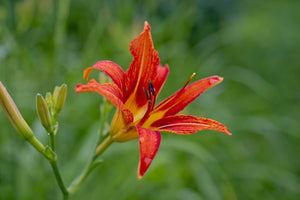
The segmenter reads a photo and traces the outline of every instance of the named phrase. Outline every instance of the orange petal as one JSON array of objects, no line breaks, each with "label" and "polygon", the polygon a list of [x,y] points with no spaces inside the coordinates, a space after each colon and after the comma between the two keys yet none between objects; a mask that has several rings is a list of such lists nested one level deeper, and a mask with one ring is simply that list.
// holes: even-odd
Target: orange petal
[{"label": "orange petal", "polygon": [[138,169],[138,179],[141,179],[149,167],[159,148],[160,143],[161,139],[161,133],[157,131],[153,131],[137,126],[137,128],[139,136],[140,156],[139,166]]},{"label": "orange petal", "polygon": [[157,127],[159,131],[174,132],[172,133],[183,134],[192,134],[199,131],[208,129],[213,130],[219,131],[229,135],[231,135],[231,134],[227,128],[227,127],[222,124],[221,123],[211,119],[202,118],[198,118],[193,116],[187,115],[179,115],[175,116],[170,116],[160,119],[156,121],[152,124],[153,127]]},{"label": "orange petal", "polygon": [[122,92],[124,92],[125,86],[125,73],[121,67],[112,61],[104,60],[105,61],[100,61],[91,67],[86,68],[84,71],[84,78],[87,82],[89,75],[93,69],[97,69],[102,71],[106,73],[113,81],[119,88]]},{"label": "orange petal", "polygon": [[76,93],[87,92],[96,92],[100,94],[106,98],[115,106],[121,110],[125,121],[127,123],[129,123],[133,121],[133,115],[130,110],[127,109],[124,105],[122,101],[122,95],[117,85],[112,83],[103,84],[99,84],[98,82],[93,79],[86,84],[87,85],[78,84],[75,89]]},{"label": "orange petal", "polygon": [[131,42],[130,47],[130,51],[133,56],[133,60],[129,68],[126,72],[126,79],[127,95],[125,96],[125,100],[129,99],[130,94],[135,96],[135,100],[138,105],[143,105],[147,103],[147,98],[139,98],[144,96],[144,92],[143,87],[148,88],[148,80],[153,80],[156,76],[157,71],[157,67],[160,61],[158,56],[158,52],[154,48],[154,47],[150,31],[151,28],[147,22],[145,22],[143,32],[135,39]]},{"label": "orange petal", "polygon": [[[188,86],[186,86],[187,84],[180,90],[175,93],[163,101],[156,107],[154,109],[152,113],[154,120],[155,118],[157,119],[176,114],[182,110],[190,103],[198,97],[203,92],[219,83],[224,79],[218,76],[213,76],[211,77],[205,78],[197,81],[193,83]],[[189,79],[188,83],[191,80]]]},{"label": "orange petal", "polygon": [[157,97],[159,93],[164,84],[169,73],[169,68],[167,64],[165,67],[163,67],[160,65],[158,65],[157,69],[157,73],[156,77],[152,81],[153,84],[157,94],[156,95]]}]

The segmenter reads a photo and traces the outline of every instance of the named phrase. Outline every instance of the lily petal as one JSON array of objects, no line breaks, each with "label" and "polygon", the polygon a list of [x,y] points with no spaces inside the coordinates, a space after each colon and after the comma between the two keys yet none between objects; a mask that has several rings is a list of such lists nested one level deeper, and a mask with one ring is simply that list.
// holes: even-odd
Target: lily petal
[{"label": "lily petal", "polygon": [[176,114],[182,110],[190,103],[206,90],[216,85],[221,82],[224,78],[217,76],[213,76],[211,77],[205,78],[197,81],[187,86],[186,86],[188,82],[186,83],[184,87],[163,101],[157,106],[156,106],[151,114],[151,118],[156,119],[157,119]]},{"label": "lily petal", "polygon": [[154,131],[137,126],[137,128],[139,136],[140,156],[140,158],[138,170],[138,179],[141,179],[149,167],[159,148],[160,143],[161,139],[161,135],[159,131]]},{"label": "lily petal", "polygon": [[157,94],[156,95],[157,97],[166,80],[169,73],[169,66],[167,65],[164,67],[163,67],[160,65],[158,65],[157,69],[157,73],[156,77],[152,81],[153,84]]},{"label": "lily petal", "polygon": [[105,61],[100,61],[91,67],[86,68],[84,71],[84,78],[87,82],[88,78],[88,77],[93,69],[97,69],[102,71],[106,73],[113,81],[119,88],[122,92],[124,92],[125,86],[125,73],[121,67],[112,61],[104,60]]},{"label": "lily petal", "polygon": [[87,85],[78,84],[75,89],[76,93],[87,92],[96,92],[100,94],[106,98],[115,106],[122,111],[123,116],[126,123],[131,123],[133,120],[133,115],[131,111],[125,107],[122,101],[122,94],[119,89],[117,85],[112,83],[100,84],[95,80],[93,79],[86,84]]},{"label": "lily petal", "polygon": [[192,134],[199,131],[208,129],[222,132],[228,135],[232,135],[231,134],[227,128],[222,124],[221,123],[211,119],[202,118],[198,118],[193,116],[187,115],[178,115],[176,116],[169,116],[158,120],[153,123],[152,126],[158,128],[159,131],[174,132],[172,133],[183,134]]},{"label": "lily petal", "polygon": [[156,76],[157,71],[157,67],[160,61],[158,56],[158,52],[154,48],[154,47],[150,31],[151,28],[147,22],[145,22],[143,32],[135,39],[130,43],[130,51],[133,56],[133,60],[129,68],[126,72],[126,80],[127,94],[125,97],[125,101],[130,98],[131,94],[135,97],[134,101],[138,106],[142,106],[147,103],[147,99],[145,97],[143,87],[148,88],[148,80],[153,80]]}]

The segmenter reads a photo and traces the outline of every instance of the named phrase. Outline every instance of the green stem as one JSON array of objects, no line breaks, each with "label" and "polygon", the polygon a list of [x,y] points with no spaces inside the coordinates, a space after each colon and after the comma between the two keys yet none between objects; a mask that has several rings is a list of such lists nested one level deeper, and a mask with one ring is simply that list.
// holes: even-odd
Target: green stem
[{"label": "green stem", "polygon": [[93,169],[94,169],[102,162],[96,160],[98,156],[100,156],[113,142],[113,141],[110,135],[96,148],[95,154],[87,166],[82,172],[71,184],[68,188],[69,195],[70,194],[72,194],[77,191],[77,190]]},{"label": "green stem", "polygon": [[[57,159],[52,159],[54,160],[49,160],[50,163],[54,173],[56,179],[60,189],[62,191],[63,195],[63,199],[66,200],[69,198],[69,193],[66,188],[63,181],[59,170],[57,164]],[[55,154],[55,137],[57,129],[57,119],[58,117],[56,113],[54,113],[51,120],[52,121],[52,125],[51,130],[49,134],[50,140],[50,145],[51,149]]]},{"label": "green stem", "polygon": [[107,116],[110,111],[112,107],[110,104],[110,102],[104,98],[103,97],[103,101],[101,105],[100,106],[100,124],[98,140],[97,145],[99,145],[105,135],[104,133],[106,118],[107,120]]},{"label": "green stem", "polygon": [[63,194],[63,196],[64,200],[67,200],[69,196],[69,194],[64,184],[58,168],[56,160],[54,161],[50,161],[50,163],[52,167],[54,173],[59,186]]},{"label": "green stem", "polygon": [[97,146],[95,153],[94,158],[95,159],[99,156],[112,144],[113,140],[111,136],[109,134],[108,136],[101,144]]},{"label": "green stem", "polygon": [[54,112],[53,116],[52,114],[51,122],[51,124],[52,122],[51,127],[52,125],[51,130],[49,134],[50,138],[50,145],[51,149],[55,152],[55,136],[58,129],[58,124],[57,120],[58,116],[56,112]]},{"label": "green stem", "polygon": [[50,134],[50,145],[52,150],[55,151],[55,136],[53,132],[48,133]]},{"label": "green stem", "polygon": [[85,180],[92,170],[96,168],[101,162],[96,162],[94,161],[96,160],[92,159],[87,166],[82,172],[71,184],[68,188],[67,191],[68,189],[69,194],[72,194],[76,192],[79,188],[83,181]]}]

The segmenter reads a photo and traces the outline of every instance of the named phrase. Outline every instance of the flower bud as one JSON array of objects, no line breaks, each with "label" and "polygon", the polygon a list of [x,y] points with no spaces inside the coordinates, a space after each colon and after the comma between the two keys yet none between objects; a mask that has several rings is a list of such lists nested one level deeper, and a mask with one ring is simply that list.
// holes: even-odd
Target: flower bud
[{"label": "flower bud", "polygon": [[51,123],[51,119],[49,111],[49,109],[45,100],[40,94],[37,94],[36,99],[36,107],[38,116],[43,126],[47,131],[48,132],[52,132]]},{"label": "flower bud", "polygon": [[56,86],[53,93],[53,99],[55,100],[57,98],[60,88],[61,87]]},{"label": "flower bud", "polygon": [[0,80],[0,104],[2,107],[5,113],[9,119],[16,130],[23,139],[28,140],[33,137],[34,137],[33,133],[31,129],[26,122],[19,111],[13,100],[10,96],[3,84],[2,84]]},{"label": "flower bud", "polygon": [[47,92],[45,96],[45,100],[49,109],[50,108],[53,106],[53,98],[51,93],[49,92]]},{"label": "flower bud", "polygon": [[66,84],[62,84],[60,87],[56,87],[53,94],[54,104],[55,112],[58,114],[62,109],[64,105],[66,99],[67,91],[67,86]]}]

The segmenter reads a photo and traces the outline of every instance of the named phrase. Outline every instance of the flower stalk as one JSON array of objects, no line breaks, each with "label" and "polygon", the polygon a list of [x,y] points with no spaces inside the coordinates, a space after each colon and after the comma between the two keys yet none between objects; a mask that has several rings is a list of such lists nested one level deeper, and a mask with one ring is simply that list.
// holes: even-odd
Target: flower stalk
[{"label": "flower stalk", "polygon": [[[52,95],[49,91],[46,95],[46,100],[39,94],[37,96],[36,106],[38,115],[40,119],[41,123],[49,135],[50,141],[50,147],[46,146],[46,150],[50,152],[55,152],[55,137],[58,130],[58,124],[57,120],[58,116],[64,105],[66,99],[67,91],[67,84],[63,84],[59,87],[55,87],[53,94]],[[64,183],[61,175],[57,165],[57,159],[56,154],[51,157],[54,159],[48,159],[53,171],[59,187],[63,194],[65,200],[69,198],[69,193]]]},{"label": "flower stalk", "polygon": [[102,163],[102,160],[96,160],[99,156],[103,154],[108,147],[113,143],[112,137],[109,134],[108,137],[104,139],[104,141],[96,147],[96,149],[93,157],[86,167],[81,173],[70,185],[67,190],[70,193],[68,194],[72,194],[76,192],[80,186],[90,173],[90,172]]},{"label": "flower stalk", "polygon": [[57,165],[57,161],[56,160],[54,161],[50,161],[50,164],[54,173],[56,179],[60,189],[61,190],[63,194],[64,200],[67,200],[69,197],[69,193],[65,186],[63,181],[59,170]]},{"label": "flower stalk", "polygon": [[113,140],[110,134],[101,144],[97,146],[94,157],[93,159],[95,160],[96,158],[102,154],[103,154],[103,153],[113,142]]},{"label": "flower stalk", "polygon": [[[59,170],[57,166],[57,157],[55,153],[52,148],[46,147],[35,137],[33,132],[22,116],[14,102],[4,86],[0,80],[0,103],[5,113],[9,119],[16,130],[23,139],[28,142],[39,152],[45,156],[50,163],[54,172],[56,178],[59,186],[64,196],[64,199],[68,199],[68,193],[65,187],[60,174]],[[38,114],[43,126],[49,130],[50,130],[49,124],[51,124],[49,116],[49,111],[45,101],[41,96],[42,95],[37,95],[37,108]]]},{"label": "flower stalk", "polygon": [[110,112],[112,108],[112,106],[110,102],[107,99],[103,98],[102,99],[102,104],[100,104],[100,125],[99,129],[98,140],[97,145],[99,145],[102,141],[105,136],[106,136],[107,132],[108,131],[105,131],[107,120],[108,115]]}]

